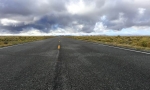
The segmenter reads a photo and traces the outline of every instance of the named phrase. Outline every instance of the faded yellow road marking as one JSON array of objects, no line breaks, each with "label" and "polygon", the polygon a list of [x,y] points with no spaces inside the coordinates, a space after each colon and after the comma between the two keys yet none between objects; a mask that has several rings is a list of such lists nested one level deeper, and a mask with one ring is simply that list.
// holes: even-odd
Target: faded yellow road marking
[{"label": "faded yellow road marking", "polygon": [[60,49],[60,45],[58,45],[58,51]]}]

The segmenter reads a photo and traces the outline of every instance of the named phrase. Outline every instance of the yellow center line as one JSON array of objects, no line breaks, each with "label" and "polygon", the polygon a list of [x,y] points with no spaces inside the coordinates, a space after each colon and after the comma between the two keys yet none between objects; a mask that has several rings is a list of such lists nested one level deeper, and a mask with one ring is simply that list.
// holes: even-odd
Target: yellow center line
[{"label": "yellow center line", "polygon": [[58,45],[58,51],[60,49],[60,45]]}]

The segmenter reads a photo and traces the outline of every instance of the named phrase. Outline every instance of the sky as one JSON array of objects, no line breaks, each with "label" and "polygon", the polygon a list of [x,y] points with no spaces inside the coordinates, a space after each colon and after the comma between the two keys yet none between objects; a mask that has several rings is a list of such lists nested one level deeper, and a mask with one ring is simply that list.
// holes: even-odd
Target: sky
[{"label": "sky", "polygon": [[44,35],[150,35],[150,0],[0,0],[0,35],[34,35],[39,35],[37,36]]}]

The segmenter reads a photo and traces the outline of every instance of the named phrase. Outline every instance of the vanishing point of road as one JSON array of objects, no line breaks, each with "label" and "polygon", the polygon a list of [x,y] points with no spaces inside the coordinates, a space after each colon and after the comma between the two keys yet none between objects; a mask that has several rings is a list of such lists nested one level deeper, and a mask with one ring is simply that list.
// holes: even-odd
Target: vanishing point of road
[{"label": "vanishing point of road", "polygon": [[150,54],[132,50],[121,49],[101,44],[93,43],[82,41],[61,37],[54,38],[38,41],[17,45],[8,47],[0,48],[0,90],[150,90]]}]

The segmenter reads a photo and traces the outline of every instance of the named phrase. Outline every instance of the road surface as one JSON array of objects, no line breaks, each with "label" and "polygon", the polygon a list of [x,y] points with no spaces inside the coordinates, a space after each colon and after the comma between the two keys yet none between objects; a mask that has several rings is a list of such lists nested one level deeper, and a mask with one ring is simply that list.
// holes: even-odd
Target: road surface
[{"label": "road surface", "polygon": [[107,46],[100,44],[92,43],[66,38],[61,37],[58,37],[45,40],[32,42],[4,48],[0,48],[0,90],[150,90],[150,55],[148,54],[134,51],[126,50],[121,49]]}]

